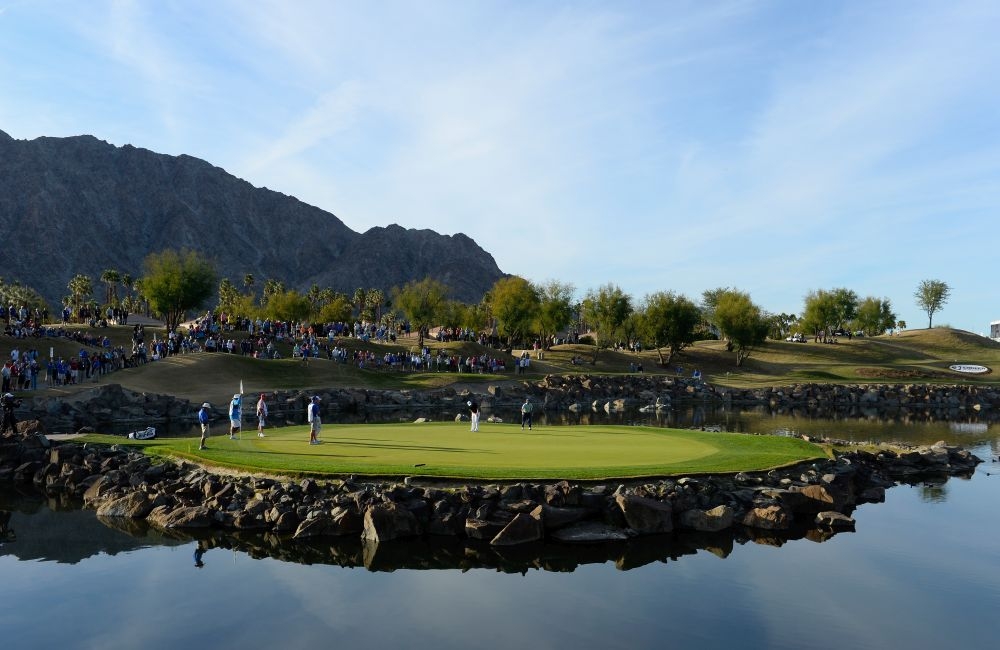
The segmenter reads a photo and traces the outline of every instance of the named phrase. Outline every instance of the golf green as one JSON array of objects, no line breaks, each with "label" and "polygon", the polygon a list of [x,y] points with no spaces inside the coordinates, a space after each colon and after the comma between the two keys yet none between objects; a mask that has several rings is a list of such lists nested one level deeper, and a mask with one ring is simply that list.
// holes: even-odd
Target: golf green
[{"label": "golf green", "polygon": [[230,440],[227,435],[211,436],[206,450],[198,450],[198,438],[165,438],[137,443],[155,454],[185,457],[206,463],[250,471],[319,475],[420,476],[466,479],[601,479],[764,470],[825,455],[820,447],[796,438],[708,432],[633,426],[598,425],[584,426],[541,426],[529,431],[512,424],[481,424],[479,432],[470,432],[468,423],[431,422],[419,423],[347,425],[323,425],[319,445],[310,445],[308,427],[296,426],[268,429],[264,438],[258,438],[256,430],[246,430],[241,439]]}]

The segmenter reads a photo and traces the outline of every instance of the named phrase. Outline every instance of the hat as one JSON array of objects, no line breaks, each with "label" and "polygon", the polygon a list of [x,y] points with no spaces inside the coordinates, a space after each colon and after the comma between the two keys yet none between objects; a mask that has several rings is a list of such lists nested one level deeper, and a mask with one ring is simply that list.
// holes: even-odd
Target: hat
[{"label": "hat", "polygon": [[202,404],[202,408],[211,408],[211,407],[210,403],[206,402]]},{"label": "hat", "polygon": [[233,395],[233,399],[237,399],[241,398],[241,394],[239,393]]},{"label": "hat", "polygon": [[312,398],[313,401],[321,401],[319,396],[314,395]]},{"label": "hat", "polygon": [[471,400],[467,402],[467,405],[471,407],[472,406],[472,402]]}]

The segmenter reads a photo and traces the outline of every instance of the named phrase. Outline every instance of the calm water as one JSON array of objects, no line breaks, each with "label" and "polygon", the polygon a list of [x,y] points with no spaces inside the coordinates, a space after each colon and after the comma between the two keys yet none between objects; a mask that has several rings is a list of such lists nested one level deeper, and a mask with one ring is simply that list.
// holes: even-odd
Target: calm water
[{"label": "calm water", "polygon": [[[579,549],[551,544],[497,551],[452,540],[363,547],[357,540],[310,545],[284,544],[271,537],[172,538],[138,527],[127,532],[101,523],[91,511],[63,510],[43,499],[0,494],[0,507],[11,511],[15,539],[0,546],[0,624],[5,648],[279,648],[539,648],[995,648],[1000,607],[1000,462],[1000,424],[973,422],[881,422],[862,417],[834,421],[750,413],[705,415],[704,425],[723,424],[730,430],[787,431],[858,438],[961,442],[986,460],[970,479],[892,488],[883,504],[866,504],[854,512],[858,530],[819,542],[808,538],[790,540],[668,537]],[[196,568],[194,554],[199,545],[206,550]]]}]

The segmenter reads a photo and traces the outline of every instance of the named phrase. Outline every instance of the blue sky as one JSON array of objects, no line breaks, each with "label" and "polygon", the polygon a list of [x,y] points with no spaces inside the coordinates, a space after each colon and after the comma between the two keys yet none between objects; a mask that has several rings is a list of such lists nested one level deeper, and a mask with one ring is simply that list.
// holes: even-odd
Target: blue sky
[{"label": "blue sky", "polygon": [[0,0],[0,129],[19,139],[90,134],[111,143],[199,157],[249,181],[327,209],[356,231],[390,224],[468,234],[493,255],[502,270],[538,282],[553,279],[572,283],[580,294],[611,281],[640,301],[649,292],[672,289],[698,301],[703,290],[734,285],[768,311],[799,313],[809,290],[848,287],[862,296],[887,297],[910,328],[927,326],[912,296],[921,279],[943,279],[954,293],[935,321],[983,334],[1000,315],[1000,284],[992,275],[1000,197],[1000,5],[997,1],[469,2],[148,1],[134,2]]}]

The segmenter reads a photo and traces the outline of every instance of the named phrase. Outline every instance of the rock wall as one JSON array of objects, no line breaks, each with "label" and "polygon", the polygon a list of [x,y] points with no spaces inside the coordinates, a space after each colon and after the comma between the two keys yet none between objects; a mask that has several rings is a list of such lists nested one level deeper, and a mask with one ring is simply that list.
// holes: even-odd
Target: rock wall
[{"label": "rock wall", "polygon": [[[803,384],[755,389],[732,389],[683,379],[652,375],[600,376],[578,375],[550,375],[539,381],[483,386],[483,393],[474,395],[485,410],[519,405],[527,395],[546,411],[619,411],[636,407],[642,411],[670,410],[674,405],[693,401],[740,407],[762,406],[774,410],[801,409],[817,415],[858,411],[884,412],[904,410],[933,412],[940,420],[977,414],[988,417],[1000,416],[1000,389],[994,386],[972,385]],[[160,423],[194,423],[199,405],[170,396],[135,392],[110,383],[67,397],[42,396],[27,400],[17,414],[20,420],[41,420],[49,430],[67,432],[134,423],[136,427]],[[380,410],[423,408],[464,412],[470,391],[450,388],[423,391],[411,390],[376,390],[347,388],[316,391],[279,391],[271,394],[269,406],[273,417],[301,418],[311,394],[321,395],[323,414],[376,412]],[[227,418],[225,408],[214,408],[215,419]]]},{"label": "rock wall", "polygon": [[269,477],[219,475],[187,462],[159,461],[125,448],[50,442],[38,423],[22,423],[19,435],[0,438],[0,481],[80,500],[103,518],[125,521],[143,520],[162,530],[222,529],[269,532],[297,540],[351,536],[373,543],[430,536],[476,539],[500,547],[550,540],[565,542],[621,541],[637,535],[667,534],[677,530],[716,532],[728,530],[787,531],[796,528],[836,530],[854,527],[850,514],[859,503],[884,501],[885,490],[900,482],[928,476],[969,475],[981,460],[963,449],[942,444],[906,449],[883,447],[876,453],[857,449],[836,455],[835,459],[809,462],[768,472],[660,479],[612,486],[570,482],[448,485],[417,485],[413,479],[395,482],[305,478],[297,481]]}]

